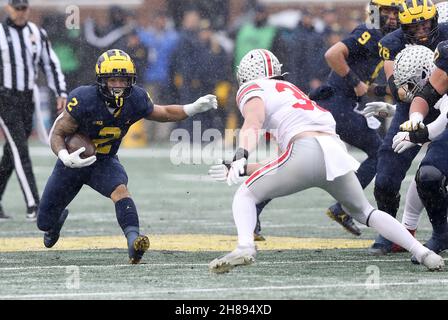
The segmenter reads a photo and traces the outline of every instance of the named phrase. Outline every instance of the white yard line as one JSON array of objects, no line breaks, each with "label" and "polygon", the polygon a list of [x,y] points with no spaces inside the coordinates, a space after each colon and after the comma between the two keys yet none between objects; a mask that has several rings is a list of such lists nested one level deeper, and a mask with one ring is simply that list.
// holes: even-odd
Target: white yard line
[{"label": "white yard line", "polygon": [[[128,264],[106,265],[64,265],[42,266],[34,266],[12,267],[0,267],[0,272],[7,271],[39,270],[50,269],[64,269],[68,267],[76,266],[81,269],[83,268],[87,269],[108,268],[120,268],[127,267],[131,268],[142,267],[180,267],[179,263],[149,263],[145,264],[140,264],[139,266],[135,266]],[[361,263],[384,262],[409,262],[410,258],[408,259],[373,259],[341,260],[317,260],[295,261],[286,261],[264,262],[256,262],[257,265],[282,265],[293,264],[320,264]],[[208,266],[208,263],[182,263],[182,267],[197,266]],[[443,260],[448,261],[448,258]]]},{"label": "white yard line", "polygon": [[[321,289],[344,288],[360,288],[371,289],[371,285],[364,283],[342,283],[338,284],[306,285],[280,286],[243,287],[211,288],[183,289],[175,289],[177,288],[143,291],[139,290],[137,295],[142,296],[150,294],[183,293],[189,293],[230,292],[242,291],[245,292],[250,291],[273,290],[287,290],[310,289]],[[57,298],[95,297],[128,297],[136,294],[136,291],[121,291],[105,292],[68,293],[29,294],[23,295],[0,295],[0,299],[34,299]],[[405,286],[448,285],[448,279],[446,280],[420,280],[413,282],[382,282],[378,284],[381,287],[398,286],[400,287]]]}]

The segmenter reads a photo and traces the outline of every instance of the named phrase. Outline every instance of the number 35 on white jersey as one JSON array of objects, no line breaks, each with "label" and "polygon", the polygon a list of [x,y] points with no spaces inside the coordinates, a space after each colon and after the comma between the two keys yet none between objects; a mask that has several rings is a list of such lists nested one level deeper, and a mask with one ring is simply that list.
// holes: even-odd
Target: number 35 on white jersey
[{"label": "number 35 on white jersey", "polygon": [[240,88],[237,94],[237,104],[242,114],[244,106],[249,99],[255,97],[259,97],[264,101],[265,107],[265,120],[263,128],[274,136],[282,150],[286,150],[290,139],[299,133],[307,131],[317,131],[335,134],[335,129],[336,123],[330,112],[319,106],[294,85],[286,81],[270,79],[261,79],[249,82]]}]

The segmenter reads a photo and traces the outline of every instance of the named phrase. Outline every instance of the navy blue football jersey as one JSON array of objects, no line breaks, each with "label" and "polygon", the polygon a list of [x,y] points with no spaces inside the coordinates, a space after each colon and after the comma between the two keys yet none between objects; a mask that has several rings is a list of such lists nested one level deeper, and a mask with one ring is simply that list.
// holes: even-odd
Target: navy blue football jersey
[{"label": "navy blue football jersey", "polygon": [[[341,41],[349,48],[349,55],[347,59],[347,62],[351,70],[353,70],[363,82],[370,84],[374,82],[383,66],[383,61],[378,55],[378,42],[383,36],[380,30],[368,28],[365,24],[361,24],[353,30],[349,36]],[[333,71],[329,74],[329,83],[334,86],[341,87],[350,94],[354,94],[352,87],[348,86],[342,78]]]},{"label": "navy blue football jersey", "polygon": [[436,50],[434,60],[436,66],[442,70],[448,73],[448,41],[444,41],[440,43],[439,43]]},{"label": "navy blue football jersey", "polygon": [[[387,60],[391,60],[393,61],[400,51],[405,48],[406,44],[410,44],[406,38],[401,28],[389,34],[380,40],[379,47],[379,54],[382,59]],[[448,40],[448,23],[439,24],[439,29],[435,40],[427,47],[434,51],[439,43],[443,41]]]},{"label": "navy blue football jersey", "polygon": [[82,86],[75,89],[69,94],[66,110],[76,121],[79,126],[79,131],[89,136],[95,144],[97,148],[97,156],[112,156],[116,154],[120,145],[122,139],[126,134],[130,126],[141,119],[147,117],[153,112],[154,106],[148,93],[143,89],[137,86],[134,86],[129,97],[125,99],[122,107],[115,109],[115,112],[111,113],[96,85]]}]

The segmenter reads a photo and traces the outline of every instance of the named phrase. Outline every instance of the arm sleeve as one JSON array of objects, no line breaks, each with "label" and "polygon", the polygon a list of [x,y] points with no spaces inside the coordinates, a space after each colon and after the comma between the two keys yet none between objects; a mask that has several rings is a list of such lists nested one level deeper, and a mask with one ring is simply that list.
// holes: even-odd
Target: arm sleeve
[{"label": "arm sleeve", "polygon": [[40,65],[47,78],[48,85],[57,96],[66,97],[67,95],[65,78],[62,72],[60,63],[59,59],[53,50],[45,30],[41,29],[40,30],[42,42],[42,53],[40,59]]}]

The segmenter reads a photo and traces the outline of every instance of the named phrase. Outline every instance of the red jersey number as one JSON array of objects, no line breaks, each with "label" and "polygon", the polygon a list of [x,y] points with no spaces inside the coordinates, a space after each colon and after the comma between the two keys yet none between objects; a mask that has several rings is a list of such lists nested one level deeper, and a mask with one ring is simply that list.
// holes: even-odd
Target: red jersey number
[{"label": "red jersey number", "polygon": [[319,106],[313,101],[308,98],[302,91],[295,86],[294,85],[282,82],[278,82],[276,85],[276,90],[279,92],[287,91],[294,95],[294,96],[297,100],[297,104],[296,102],[292,107],[295,108],[299,108],[305,110],[314,110],[315,107],[322,111],[327,112],[329,112],[327,110]]}]

